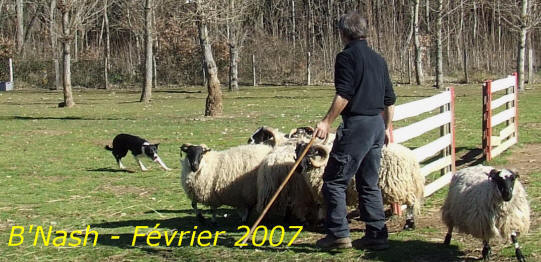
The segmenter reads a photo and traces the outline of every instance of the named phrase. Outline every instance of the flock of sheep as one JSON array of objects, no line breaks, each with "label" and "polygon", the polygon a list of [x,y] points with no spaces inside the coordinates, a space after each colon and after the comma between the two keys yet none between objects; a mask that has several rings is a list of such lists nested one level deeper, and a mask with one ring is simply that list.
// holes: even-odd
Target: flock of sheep
[{"label": "flock of sheep", "polygon": [[[270,127],[260,127],[249,139],[247,144],[234,147],[221,151],[210,150],[205,144],[197,145],[183,144],[180,151],[187,156],[182,160],[181,184],[188,197],[192,200],[192,205],[198,218],[203,219],[198,203],[208,206],[212,209],[212,222],[216,221],[216,208],[224,204],[236,208],[243,223],[260,214],[291,169],[312,136],[313,129],[304,127],[292,130],[288,135]],[[530,221],[529,216],[530,212],[524,188],[517,179],[517,174],[506,169],[499,171],[491,167],[479,165],[457,171],[451,182],[448,195],[442,208],[442,217],[449,230],[444,242],[449,245],[453,228],[483,240],[483,258],[487,260],[490,252],[489,240],[495,237],[505,238],[510,235],[515,246],[516,256],[519,261],[525,261],[515,237],[520,233],[524,234],[528,232]],[[321,192],[323,183],[322,176],[329,157],[335,135],[331,133],[325,141],[318,141],[313,144],[295,172],[291,179],[267,214],[267,219],[277,222],[292,218],[299,222],[309,224],[318,224],[324,220],[325,206]],[[385,204],[397,203],[406,204],[408,208],[405,229],[415,228],[414,214],[419,213],[423,197],[425,180],[415,156],[411,150],[401,145],[392,143],[383,147],[379,183]],[[358,202],[354,180],[347,189],[347,206],[356,207]]]}]

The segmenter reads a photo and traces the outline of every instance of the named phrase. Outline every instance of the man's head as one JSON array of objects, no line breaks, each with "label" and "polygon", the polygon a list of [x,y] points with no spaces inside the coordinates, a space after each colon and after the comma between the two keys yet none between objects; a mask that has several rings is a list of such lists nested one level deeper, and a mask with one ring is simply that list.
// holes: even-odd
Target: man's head
[{"label": "man's head", "polygon": [[341,16],[338,23],[338,27],[340,31],[342,38],[346,43],[353,40],[366,38],[367,32],[367,23],[366,19],[362,17],[359,13],[353,11],[348,13]]}]

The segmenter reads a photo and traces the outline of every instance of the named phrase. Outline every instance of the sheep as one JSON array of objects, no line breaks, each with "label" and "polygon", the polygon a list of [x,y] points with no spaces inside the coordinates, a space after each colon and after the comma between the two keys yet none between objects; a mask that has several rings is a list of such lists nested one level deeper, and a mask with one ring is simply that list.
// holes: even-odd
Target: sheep
[{"label": "sheep", "polygon": [[313,135],[314,129],[310,127],[300,127],[292,129],[288,134],[283,133],[276,129],[271,127],[262,126],[253,133],[248,140],[248,144],[265,144],[269,145],[273,147],[287,143],[293,144],[300,140],[304,140],[308,139]]},{"label": "sheep", "polygon": [[406,204],[407,208],[406,222],[403,229],[415,229],[414,214],[419,214],[424,194],[425,177],[421,173],[419,164],[412,150],[402,145],[394,143],[390,143],[382,148],[381,166],[379,176],[379,187],[381,187],[383,202],[387,204],[398,203]]},{"label": "sheep", "polygon": [[[317,216],[317,206],[314,200],[310,197],[311,191],[308,185],[300,174],[296,173],[292,175],[287,185],[280,194],[268,212],[267,217],[272,221],[282,220],[287,217],[288,211],[291,211],[292,218],[296,219],[300,222],[313,222]],[[295,144],[282,144],[274,148],[270,154],[266,156],[259,168],[257,178],[258,197],[256,211],[261,213],[287,175],[293,167],[295,162]]]},{"label": "sheep", "polygon": [[284,143],[288,139],[287,135],[274,128],[265,126],[261,126],[263,127],[258,128],[250,137],[248,140],[248,144],[264,144],[269,145],[273,147],[280,144]]},{"label": "sheep", "polygon": [[515,179],[519,177],[516,172],[506,169],[499,170],[489,166],[479,165],[463,169],[454,174],[450,184],[447,197],[441,209],[443,222],[447,226],[448,231],[444,241],[445,246],[450,244],[453,228],[457,228],[461,232],[466,233],[483,240],[483,246],[482,255],[484,260],[488,260],[490,253],[489,240],[495,237],[505,238],[509,235],[515,246],[515,255],[518,261],[525,261],[517,241],[517,234],[527,234],[530,224],[530,210],[525,190],[521,183]]},{"label": "sheep", "polygon": [[[425,178],[421,175],[419,164],[416,159],[411,150],[399,144],[390,144],[382,148],[381,168],[379,174],[379,185],[381,189],[384,203],[388,204],[393,203],[405,203],[408,207],[408,213],[404,229],[415,229],[414,217],[414,213],[419,213],[421,203],[424,192],[424,186]],[[305,178],[312,187],[312,194],[318,199],[319,203],[323,203],[323,197],[321,191],[323,183],[322,176],[332,147],[329,143],[325,145],[316,145],[312,147],[306,157],[301,161],[302,173]],[[358,204],[358,195],[355,189],[354,182],[354,178],[346,190],[346,200],[348,206],[354,206]],[[300,144],[297,149],[297,156],[303,150],[306,145]]]},{"label": "sheep", "polygon": [[212,211],[212,222],[216,222],[216,208],[222,205],[226,205],[236,207],[244,223],[246,222],[251,209],[255,206],[257,197],[257,190],[256,186],[258,168],[262,161],[271,152],[272,147],[265,145],[243,145],[235,147],[222,151],[213,151],[205,145],[195,145],[185,144],[181,146],[181,156],[184,151],[187,155],[182,162],[182,170],[180,178],[181,184],[188,197],[192,200],[192,206],[198,218],[203,220],[203,216],[197,208],[197,202],[210,206]]}]

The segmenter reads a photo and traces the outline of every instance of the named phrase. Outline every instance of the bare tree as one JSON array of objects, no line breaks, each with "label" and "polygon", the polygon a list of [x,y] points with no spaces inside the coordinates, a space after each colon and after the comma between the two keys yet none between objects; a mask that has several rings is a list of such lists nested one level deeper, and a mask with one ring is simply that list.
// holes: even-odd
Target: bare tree
[{"label": "bare tree", "polygon": [[541,23],[541,4],[539,1],[517,0],[511,0],[498,3],[502,6],[499,10],[503,13],[502,18],[512,31],[518,32],[519,36],[517,62],[518,80],[519,90],[524,92],[525,75],[524,77],[525,67],[525,53],[527,36],[530,31]]},{"label": "bare tree", "polygon": [[218,70],[214,58],[208,32],[208,23],[218,18],[218,3],[213,1],[196,0],[193,2],[195,9],[195,17],[198,28],[200,44],[204,62],[203,61],[206,75],[208,95],[206,101],[205,116],[217,116],[221,115],[223,111],[222,94],[220,82],[218,76]]},{"label": "bare tree", "polygon": [[436,88],[441,89],[443,86],[443,64],[442,43],[442,30],[443,8],[443,0],[437,0],[436,23]]},{"label": "bare tree", "polygon": [[144,102],[146,103],[150,102],[152,89],[153,71],[153,65],[152,61],[153,55],[153,42],[152,31],[153,33],[152,24],[152,16],[153,0],[146,0],[145,3],[145,66],[144,83],[140,100],[140,102]]},{"label": "bare tree", "polygon": [[415,68],[416,84],[420,86],[423,82],[422,56],[422,49],[420,41],[419,28],[419,12],[420,0],[412,0],[414,7],[413,22],[414,32],[413,36],[414,38],[415,60]]},{"label": "bare tree", "polygon": [[24,6],[23,0],[16,0],[16,4],[17,22],[17,36],[16,34],[17,40],[17,51],[18,55],[23,53],[24,43]]},{"label": "bare tree", "polygon": [[109,82],[108,75],[110,56],[110,33],[109,28],[108,7],[108,0],[104,0],[103,13],[104,30],[105,34],[104,53],[104,87],[105,89],[109,89]]},{"label": "bare tree", "polygon": [[100,11],[95,9],[99,0],[59,0],[57,6],[62,16],[62,31],[61,35],[63,54],[63,87],[64,101],[58,105],[61,107],[72,107],[76,104],[73,99],[71,81],[71,43],[75,32],[77,32],[77,28],[82,24],[91,22],[91,20]]}]

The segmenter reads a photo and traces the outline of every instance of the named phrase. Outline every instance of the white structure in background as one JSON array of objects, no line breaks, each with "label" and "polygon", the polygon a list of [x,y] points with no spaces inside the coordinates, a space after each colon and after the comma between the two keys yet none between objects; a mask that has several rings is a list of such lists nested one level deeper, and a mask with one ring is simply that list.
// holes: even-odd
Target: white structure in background
[{"label": "white structure in background", "polygon": [[13,90],[13,71],[12,60],[10,57],[9,62],[9,81],[7,82],[0,82],[0,91],[9,91]]}]

